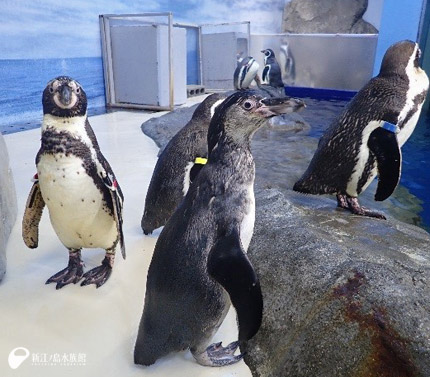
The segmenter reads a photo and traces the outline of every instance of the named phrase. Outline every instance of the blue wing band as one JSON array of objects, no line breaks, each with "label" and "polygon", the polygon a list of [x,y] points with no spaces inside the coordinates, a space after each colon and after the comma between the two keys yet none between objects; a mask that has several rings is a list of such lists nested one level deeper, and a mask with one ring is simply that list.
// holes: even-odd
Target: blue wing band
[{"label": "blue wing band", "polygon": [[399,127],[396,125],[386,121],[384,121],[383,125],[380,127],[382,128],[393,133],[398,133],[399,131]]}]

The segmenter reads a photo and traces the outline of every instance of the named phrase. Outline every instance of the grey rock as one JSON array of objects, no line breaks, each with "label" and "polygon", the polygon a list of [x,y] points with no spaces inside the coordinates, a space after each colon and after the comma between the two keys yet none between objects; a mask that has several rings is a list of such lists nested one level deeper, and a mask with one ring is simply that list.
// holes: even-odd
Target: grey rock
[{"label": "grey rock", "polygon": [[372,34],[379,32],[373,25],[361,19],[366,10],[368,5],[368,0],[292,0],[286,3],[284,10],[282,29],[283,32],[292,33],[357,33]]},{"label": "grey rock", "polygon": [[17,204],[15,188],[11,171],[9,167],[9,159],[5,142],[2,135],[0,133],[0,281],[2,280],[6,271],[6,248],[8,239],[12,228],[15,222],[17,214]]},{"label": "grey rock", "polygon": [[422,229],[390,218],[386,221],[353,216],[341,210],[334,209],[331,200],[302,195],[291,191],[284,195],[276,189],[263,189],[259,187],[256,191],[256,226],[248,255],[260,279],[264,300],[263,324],[257,335],[241,348],[246,352],[245,361],[255,376],[430,376],[430,235]]},{"label": "grey rock", "polygon": [[194,111],[198,105],[198,104],[188,107],[179,108],[160,117],[152,118],[145,122],[141,126],[142,132],[146,135],[152,138],[160,149],[157,155],[159,155],[170,140],[180,129],[188,123],[191,118]]}]

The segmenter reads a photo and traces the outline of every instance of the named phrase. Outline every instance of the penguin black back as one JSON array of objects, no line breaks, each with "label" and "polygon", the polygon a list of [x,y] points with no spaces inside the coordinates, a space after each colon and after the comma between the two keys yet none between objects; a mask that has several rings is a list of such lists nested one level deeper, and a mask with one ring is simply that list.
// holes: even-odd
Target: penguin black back
[{"label": "penguin black back", "polygon": [[142,231],[146,234],[150,234],[155,229],[164,225],[182,200],[189,187],[191,175],[194,179],[202,165],[199,161],[207,159],[207,133],[210,121],[217,105],[225,99],[226,95],[222,93],[216,93],[207,97],[195,110],[190,121],[171,139],[157,160],[146,196],[144,211],[141,222]]}]

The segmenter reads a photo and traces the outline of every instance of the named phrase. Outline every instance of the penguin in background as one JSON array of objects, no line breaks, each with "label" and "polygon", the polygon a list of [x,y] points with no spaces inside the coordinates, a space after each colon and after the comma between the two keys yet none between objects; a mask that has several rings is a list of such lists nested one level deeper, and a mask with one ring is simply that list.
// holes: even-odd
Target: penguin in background
[{"label": "penguin in background", "polygon": [[249,56],[239,60],[236,68],[234,72],[233,78],[234,86],[235,90],[248,89],[252,81],[255,79],[258,85],[260,81],[257,76],[259,65],[253,57]]},{"label": "penguin in background", "polygon": [[227,314],[231,302],[236,310],[239,327],[239,341],[246,341],[254,336],[261,324],[263,301],[258,279],[246,254],[253,232],[255,213],[254,185],[255,167],[250,148],[250,140],[257,129],[263,125],[268,118],[283,113],[295,111],[303,107],[303,102],[292,98],[264,98],[253,91],[237,91],[230,96],[217,108],[211,121],[208,133],[208,161],[191,185],[183,201],[164,227],[157,241],[148,273],[144,307],[135,347],[134,358],[136,364],[151,365],[158,359],[170,353],[189,349],[199,364],[209,366],[220,366],[232,364],[240,360],[244,355],[233,355],[240,343],[236,341],[224,347],[220,343],[207,346]]},{"label": "penguin in background", "polygon": [[378,182],[375,201],[383,201],[392,194],[399,182],[401,173],[401,148],[411,135],[417,123],[429,86],[428,76],[420,67],[420,50],[417,43],[406,40],[394,44],[388,48],[383,58],[379,74],[368,82],[357,94],[339,117],[334,121],[321,138],[316,151],[306,171],[293,187],[295,191],[311,194],[336,194],[338,207],[346,209],[355,214],[385,219],[384,215],[360,206],[358,197],[378,174]]},{"label": "penguin in background", "polygon": [[195,110],[191,119],[169,142],[159,157],[155,166],[145,200],[145,206],[141,222],[141,226],[145,235],[151,234],[154,230],[164,225],[176,209],[187,192],[191,182],[196,176],[207,160],[207,134],[211,118],[217,106],[226,98],[226,94],[220,93],[214,93],[206,98]]},{"label": "penguin in background", "polygon": [[[83,279],[82,286],[95,284],[97,288],[104,284],[111,275],[118,243],[125,260],[125,250],[122,223],[123,195],[121,189],[109,164],[101,152],[95,135],[87,118],[87,98],[84,90],[78,82],[68,77],[62,76],[49,81],[43,93],[43,114],[41,146],[36,158],[37,173],[27,201],[22,226],[22,234],[25,244],[30,248],[38,248],[38,229],[44,206],[48,207],[51,223],[58,237],[69,252],[68,266],[48,279],[46,283],[55,283],[58,290],[67,284],[76,283]],[[102,248],[107,251],[101,265],[85,273],[81,253],[81,248]]]},{"label": "penguin in background", "polygon": [[276,59],[275,54],[272,49],[265,49],[261,51],[264,55],[264,66],[262,76],[262,80],[263,84],[266,84],[272,87],[278,88],[280,87],[284,88],[284,84],[282,80],[282,76],[281,69]]}]

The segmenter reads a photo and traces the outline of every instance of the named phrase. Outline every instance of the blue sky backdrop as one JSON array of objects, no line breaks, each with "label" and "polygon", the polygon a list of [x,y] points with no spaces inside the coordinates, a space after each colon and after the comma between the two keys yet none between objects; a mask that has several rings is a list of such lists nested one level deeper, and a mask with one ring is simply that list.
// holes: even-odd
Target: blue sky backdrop
[{"label": "blue sky backdrop", "polygon": [[169,11],[173,12],[174,22],[183,22],[196,24],[244,21],[251,21],[251,33],[276,33],[280,31],[282,15],[285,0],[158,0],[75,0],[66,2],[55,0],[0,0],[0,59],[16,59],[59,58],[101,56],[100,37],[98,15],[104,14],[144,13],[148,12]]}]

